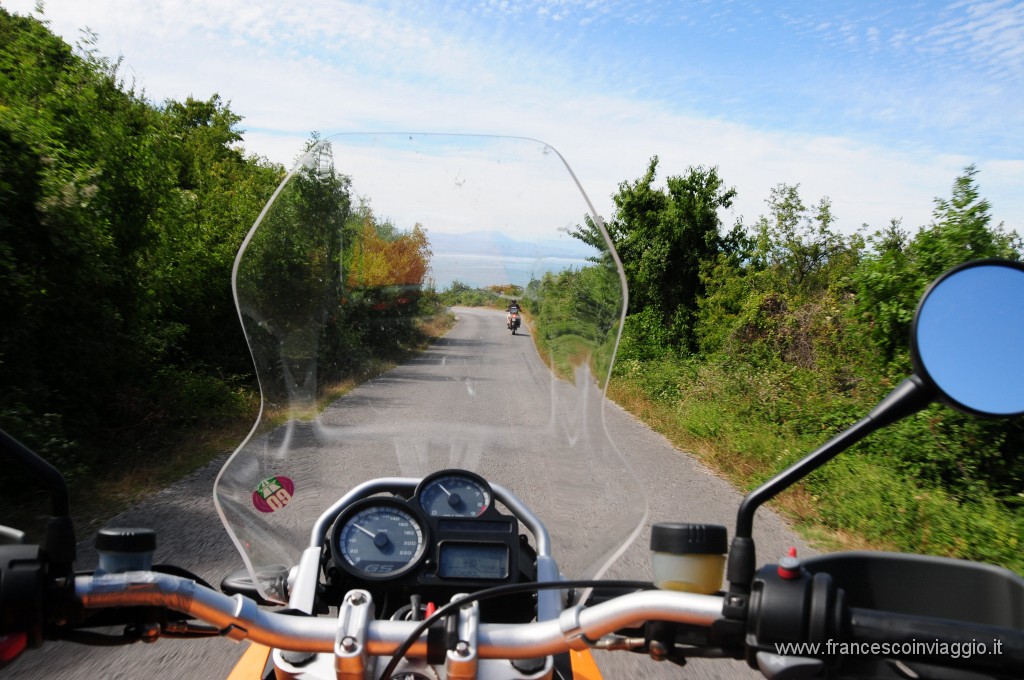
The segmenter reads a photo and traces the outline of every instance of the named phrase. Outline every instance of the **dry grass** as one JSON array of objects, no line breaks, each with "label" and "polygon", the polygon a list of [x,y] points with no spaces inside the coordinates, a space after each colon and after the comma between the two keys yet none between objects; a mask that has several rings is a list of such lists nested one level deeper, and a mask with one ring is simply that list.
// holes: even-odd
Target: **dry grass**
[{"label": "dry grass", "polygon": [[455,324],[455,316],[450,310],[446,310],[431,317],[424,317],[419,320],[419,328],[430,340],[435,340],[445,335]]}]

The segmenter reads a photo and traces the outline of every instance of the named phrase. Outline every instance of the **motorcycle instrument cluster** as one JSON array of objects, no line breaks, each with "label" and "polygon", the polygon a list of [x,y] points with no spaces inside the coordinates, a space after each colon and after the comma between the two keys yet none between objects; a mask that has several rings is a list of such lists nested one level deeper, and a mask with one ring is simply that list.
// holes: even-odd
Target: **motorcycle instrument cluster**
[{"label": "motorcycle instrument cluster", "polygon": [[503,514],[494,507],[492,489],[484,477],[462,470],[443,470],[423,478],[408,499],[402,495],[376,495],[356,501],[342,511],[330,531],[330,555],[333,563],[344,575],[335,570],[336,578],[350,588],[352,579],[370,582],[374,588],[390,590],[411,587],[463,590],[469,587],[512,583],[535,578],[535,555],[527,540],[518,534],[519,522],[514,516]]}]

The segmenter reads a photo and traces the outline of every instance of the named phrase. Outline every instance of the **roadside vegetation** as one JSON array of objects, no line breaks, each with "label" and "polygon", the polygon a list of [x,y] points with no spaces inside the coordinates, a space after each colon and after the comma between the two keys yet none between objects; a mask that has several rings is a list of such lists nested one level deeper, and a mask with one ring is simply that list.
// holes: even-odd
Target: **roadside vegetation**
[{"label": "roadside vegetation", "polygon": [[[77,504],[107,511],[224,453],[250,426],[260,403],[249,354],[231,297],[230,272],[238,246],[286,170],[241,148],[241,117],[217,96],[153,104],[85,41],[74,49],[49,32],[44,23],[0,10],[0,381],[0,426],[44,455],[72,480]],[[751,224],[722,225],[718,215],[736,196],[714,168],[692,167],[657,184],[657,157],[638,179],[620,183],[608,228],[626,270],[631,299],[609,391],[612,397],[749,490],[861,417],[909,373],[908,328],[917,300],[929,281],[954,264],[983,257],[1022,258],[1021,237],[992,223],[973,166],[954,179],[950,197],[935,200],[932,222],[906,229],[898,220],[850,235],[838,233],[828,198],[807,205],[797,186],[780,184],[772,190],[764,215]],[[878,433],[820,470],[778,502],[813,535],[840,543],[926,552],[995,562],[1024,573],[1024,420],[983,421],[936,406]],[[512,295],[524,300],[525,311],[545,330],[535,337],[547,354],[584,342],[606,363],[618,318],[595,318],[611,285],[606,263],[542,277],[523,289],[475,289],[457,281],[439,294],[424,284],[431,246],[424,230],[403,231],[349,197],[345,176],[317,177],[293,198],[296,210],[327,210],[346,247],[315,233],[295,247],[277,285],[314,263],[324,269],[321,294],[345,305],[345,326],[325,326],[318,347],[315,405],[397,360],[446,328],[445,306],[504,306]],[[0,474],[10,507],[41,514],[46,508],[22,471],[7,465]],[[273,238],[254,243],[249,262],[256,272],[274,250]],[[279,399],[288,387],[282,382],[269,390],[271,417],[287,417]],[[574,235],[593,243],[595,226],[584,222]],[[402,260],[401,272],[382,265]],[[413,320],[433,317],[428,328]]]},{"label": "roadside vegetation", "polygon": [[[614,198],[617,212],[607,226],[624,264],[630,288],[630,307],[610,389],[611,396],[746,489],[753,488],[862,417],[911,371],[908,330],[917,301],[930,281],[955,264],[985,257],[1021,260],[1021,237],[990,222],[989,205],[980,195],[976,168],[968,167],[954,181],[950,198],[935,200],[932,222],[910,232],[896,220],[876,231],[844,235],[833,229],[834,217],[827,197],[808,207],[796,186],[780,184],[771,191],[766,213],[751,225],[737,224],[725,231],[715,209],[728,206],[735,195],[712,168],[691,167],[656,188],[657,157],[641,178],[621,184]],[[922,552],[994,562],[1024,573],[1024,419],[983,420],[936,405],[872,436],[808,478],[779,502],[815,538],[836,543]],[[575,231],[583,241],[596,238],[593,225],[584,224]]]},{"label": "roadside vegetation", "polygon": [[513,298],[523,298],[524,290],[521,286],[511,285],[489,285],[482,288],[477,288],[456,279],[438,294],[439,301],[446,306],[464,306],[487,307],[504,310]]},{"label": "roadside vegetation", "polygon": [[245,347],[230,294],[230,269],[238,244],[285,171],[240,149],[239,118],[217,97],[152,105],[119,75],[118,65],[91,54],[87,43],[76,52],[34,19],[11,15],[0,9],[0,317],[4,322],[0,341],[0,424],[46,455],[72,477],[90,468],[91,459],[105,450],[143,447],[154,425],[183,426],[202,418],[214,421],[250,408]]},{"label": "roadside vegetation", "polygon": [[[132,499],[158,489],[231,449],[253,425],[260,399],[251,359],[231,293],[231,268],[242,240],[285,174],[285,168],[244,152],[240,116],[218,97],[153,104],[122,75],[118,64],[95,55],[88,36],[73,49],[34,18],[15,16],[0,8],[0,386],[0,426],[50,461],[69,478],[77,520],[113,513]],[[426,233],[417,227],[406,233],[348,197],[347,178],[331,173],[292,201],[294,209],[331,211],[332,225],[345,232],[345,251],[315,234],[290,244],[295,261],[286,263],[271,239],[254,243],[249,262],[298,265],[286,274],[300,275],[304,259],[344,264],[348,279],[327,279],[338,305],[346,297],[346,324],[323,335],[316,398],[323,399],[407,356],[430,334],[444,332],[443,311],[432,291],[420,292],[430,253]],[[17,464],[0,467],[0,482],[8,495],[3,523],[34,529],[33,519],[47,514],[48,502]],[[269,389],[267,410],[274,414],[279,393]],[[266,275],[285,285],[284,273],[266,266]],[[384,268],[384,262],[402,261],[401,271]],[[433,315],[433,326],[411,321]]]}]

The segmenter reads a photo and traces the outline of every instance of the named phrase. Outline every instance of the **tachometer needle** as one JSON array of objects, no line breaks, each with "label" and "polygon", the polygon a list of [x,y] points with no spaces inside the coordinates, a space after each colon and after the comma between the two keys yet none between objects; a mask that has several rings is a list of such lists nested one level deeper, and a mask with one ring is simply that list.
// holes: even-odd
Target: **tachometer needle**
[{"label": "tachometer needle", "polygon": [[446,489],[443,484],[438,484],[438,486],[446,495],[451,496],[451,492]]}]

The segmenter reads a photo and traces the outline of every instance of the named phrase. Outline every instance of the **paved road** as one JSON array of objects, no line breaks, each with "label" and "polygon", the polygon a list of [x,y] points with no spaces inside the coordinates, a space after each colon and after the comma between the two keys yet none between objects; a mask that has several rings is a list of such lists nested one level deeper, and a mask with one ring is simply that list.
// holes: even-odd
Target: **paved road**
[{"label": "paved road", "polygon": [[[460,413],[460,420],[507,423],[507,437],[520,437],[524,423],[542,431],[541,423],[559,408],[557,394],[564,386],[555,385],[534,351],[528,328],[513,338],[504,328],[498,312],[459,309],[461,321],[443,340],[413,361],[357,389],[323,414],[324,426],[366,427],[370,439],[381,401],[390,399],[393,391],[421,387],[425,396],[408,398],[410,422],[434,417],[450,405],[444,390],[472,390],[480,411]],[[648,529],[652,522],[669,520],[715,522],[732,527],[740,495],[725,482],[618,407],[610,404],[605,413],[607,429],[619,450],[624,453],[650,500],[648,521],[638,540],[609,568],[609,577],[650,579]],[[125,648],[97,648],[61,643],[47,645],[43,652],[28,653],[0,675],[12,678],[100,678],[225,677],[245,647],[225,640],[181,641],[165,640],[153,645],[136,645]],[[215,585],[223,575],[242,565],[213,510],[210,493],[221,460],[215,462],[116,519],[119,523],[147,525],[158,531],[157,561],[180,563]],[[640,677],[665,678],[692,677],[733,678],[761,677],[740,663],[720,660],[693,663],[684,669],[625,653],[596,655],[600,666],[608,678]],[[525,498],[543,518],[546,504],[558,503],[585,508],[587,499],[558,497],[553,490],[571,478],[572,470],[534,470],[497,463],[480,471],[487,477],[504,479],[513,473],[521,478],[516,484],[501,482]],[[789,545],[807,548],[776,515],[761,509],[756,526],[759,554],[764,560],[782,554]],[[580,511],[576,527],[552,527],[556,543],[575,546],[559,557],[564,569],[576,559],[586,564],[586,544],[600,533],[603,522],[588,522],[588,512]],[[79,568],[91,568],[96,561],[88,540],[80,547]],[[611,494],[624,512],[638,500],[631,494]],[[434,455],[412,455],[411,468],[429,464]],[[477,453],[451,450],[444,455],[466,458]],[[325,452],[323,441],[310,448]],[[417,474],[417,469],[403,469],[402,474]]]}]

